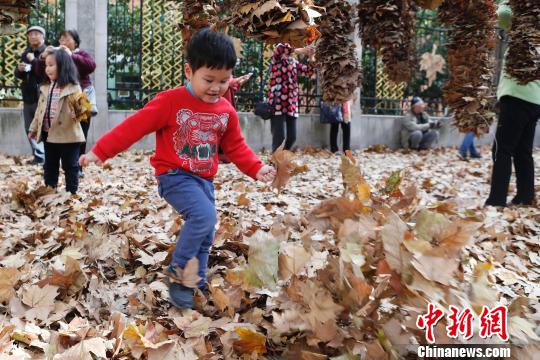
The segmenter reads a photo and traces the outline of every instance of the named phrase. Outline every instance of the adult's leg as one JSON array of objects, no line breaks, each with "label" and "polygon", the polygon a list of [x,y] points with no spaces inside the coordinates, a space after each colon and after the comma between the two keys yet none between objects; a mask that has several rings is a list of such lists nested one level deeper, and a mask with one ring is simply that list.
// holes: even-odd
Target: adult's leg
[{"label": "adult's leg", "polygon": [[78,177],[79,166],[78,161],[79,157],[80,143],[67,143],[63,144],[57,144],[61,150],[62,167],[65,173],[66,191],[70,192],[74,194],[78,191],[79,175]]},{"label": "adult's leg", "polygon": [[271,117],[270,122],[271,122],[272,144],[272,151],[275,151],[283,142],[285,138],[284,130],[284,124],[286,115],[276,115]]},{"label": "adult's leg", "polygon": [[473,143],[474,138],[474,134],[473,132],[470,132],[466,133],[462,141],[461,145],[459,149],[459,154],[464,157],[468,157],[468,152],[470,148]]},{"label": "adult's leg", "polygon": [[481,156],[477,149],[476,148],[474,144],[474,136],[473,134],[469,149],[469,154],[470,152],[471,157],[476,158],[480,158]]},{"label": "adult's leg", "polygon": [[44,177],[45,185],[55,188],[57,187],[58,183],[59,172],[61,155],[61,151],[59,148],[59,144],[51,143],[44,140],[45,159],[44,166]]},{"label": "adult's leg", "polygon": [[500,113],[492,153],[494,163],[492,173],[490,193],[485,205],[498,206],[506,206],[508,190],[512,169],[512,156],[514,155],[525,128],[527,113],[519,99],[508,96],[505,96],[500,99]]},{"label": "adult's leg", "polygon": [[294,144],[296,140],[296,117],[290,116],[286,116],[286,126],[287,130],[285,146],[284,149],[289,150],[291,149]]},{"label": "adult's leg", "polygon": [[437,140],[439,136],[439,132],[436,130],[428,130],[427,132],[423,133],[422,140],[420,141],[419,148],[422,149],[429,149],[433,147],[433,145]]},{"label": "adult's leg", "polygon": [[91,121],[91,117],[87,120],[89,121],[81,122],[81,128],[82,128],[85,139],[85,142],[80,143],[80,147],[79,154],[82,155],[86,153],[86,147],[88,136],[87,137],[89,130]]},{"label": "adult's leg", "polygon": [[330,150],[333,154],[334,153],[338,151],[338,146],[337,142],[339,127],[339,123],[331,123],[330,126]]},{"label": "adult's leg", "polygon": [[532,151],[536,128],[537,120],[540,116],[540,105],[530,104],[524,105],[529,109],[527,122],[524,128],[522,135],[515,152],[514,159],[514,163],[516,174],[516,181],[517,193],[512,202],[517,204],[532,205],[535,201],[535,185],[534,162]]},{"label": "adult's leg", "polygon": [[159,176],[159,186],[161,196],[182,215],[185,221],[174,251],[171,265],[183,269],[188,261],[194,257],[199,259],[199,275],[201,279],[199,286],[204,285],[209,249],[213,240],[214,228],[217,218],[213,195],[213,184],[209,181],[179,170],[174,173]]},{"label": "adult's leg", "polygon": [[[31,104],[24,103],[23,108],[23,114],[25,130],[25,134],[28,135],[30,124],[32,123],[37,107],[37,103]],[[44,158],[44,148],[42,144],[38,144],[35,140],[29,138],[29,142],[35,162],[43,162]]]},{"label": "adult's leg", "polygon": [[422,131],[418,130],[410,133],[409,138],[409,142],[410,148],[417,150],[419,147],[423,137]]},{"label": "adult's leg", "polygon": [[344,152],[348,150],[350,150],[351,128],[351,123],[349,122],[345,123],[344,121],[341,126],[342,127],[343,137],[343,150]]}]

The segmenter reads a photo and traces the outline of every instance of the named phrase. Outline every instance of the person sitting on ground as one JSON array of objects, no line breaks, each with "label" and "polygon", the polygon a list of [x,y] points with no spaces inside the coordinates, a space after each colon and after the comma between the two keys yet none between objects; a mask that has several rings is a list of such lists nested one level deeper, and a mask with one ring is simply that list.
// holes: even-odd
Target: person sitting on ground
[{"label": "person sitting on ground", "polygon": [[416,150],[424,150],[432,148],[439,136],[439,132],[435,130],[441,127],[440,121],[432,121],[429,116],[424,110],[425,104],[420,97],[414,97],[411,102],[411,111],[402,119],[401,130],[401,142],[404,149],[410,148]]}]

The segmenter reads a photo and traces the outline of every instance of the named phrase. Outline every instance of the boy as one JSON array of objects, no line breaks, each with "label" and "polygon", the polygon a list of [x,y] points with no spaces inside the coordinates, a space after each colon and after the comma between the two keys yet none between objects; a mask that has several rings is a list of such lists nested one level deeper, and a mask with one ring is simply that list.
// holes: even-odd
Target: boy
[{"label": "boy", "polygon": [[[214,201],[214,190],[212,179],[217,172],[218,160],[218,146],[222,147],[225,153],[240,170],[252,178],[263,181],[272,181],[275,175],[275,169],[262,163],[256,155],[246,144],[241,132],[236,111],[222,95],[227,91],[236,59],[233,43],[226,35],[203,29],[192,37],[188,45],[185,68],[189,84],[180,88],[168,90],[160,93],[142,109],[102,136],[91,151],[80,158],[80,166],[86,166],[92,162],[99,163],[125,150],[145,135],[156,131],[156,150],[150,161],[155,170],[159,194],[182,215],[185,221],[176,246],[169,271],[182,279],[182,271],[190,259],[196,257],[199,263],[200,288],[204,287],[209,252],[213,239],[217,218]],[[172,305],[182,308],[192,308],[194,289],[171,280],[169,288]]]}]

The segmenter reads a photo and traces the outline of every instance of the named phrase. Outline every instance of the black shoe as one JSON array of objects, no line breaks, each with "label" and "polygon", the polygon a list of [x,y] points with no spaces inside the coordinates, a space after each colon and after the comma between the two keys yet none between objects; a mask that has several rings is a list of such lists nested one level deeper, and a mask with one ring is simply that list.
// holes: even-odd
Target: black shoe
[{"label": "black shoe", "polygon": [[500,208],[504,208],[508,206],[508,204],[504,203],[494,203],[488,200],[484,203],[484,207],[486,207],[490,206]]},{"label": "black shoe", "polygon": [[537,206],[536,201],[522,201],[522,200],[518,198],[514,198],[509,204],[508,206],[525,206],[523,207]]},{"label": "black shoe", "polygon": [[39,158],[35,158],[33,159],[28,161],[27,164],[32,165],[42,165],[44,162],[44,160]]},{"label": "black shoe", "polygon": [[475,155],[471,155],[471,158],[477,159],[481,159],[483,157],[479,154],[473,154]]}]

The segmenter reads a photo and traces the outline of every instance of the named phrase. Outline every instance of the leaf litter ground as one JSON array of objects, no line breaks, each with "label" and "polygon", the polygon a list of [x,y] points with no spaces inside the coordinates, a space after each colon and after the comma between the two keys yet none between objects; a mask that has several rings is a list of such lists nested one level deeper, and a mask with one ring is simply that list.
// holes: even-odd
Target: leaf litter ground
[{"label": "leaf litter ground", "polygon": [[[312,148],[280,157],[288,159],[279,192],[246,178],[232,164],[222,165],[215,180],[217,208],[220,218],[209,263],[207,292],[197,292],[195,310],[176,310],[168,302],[166,269],[183,221],[158,195],[147,153],[130,152],[113,159],[104,166],[87,168],[77,197],[42,188],[41,168],[22,165],[24,158],[0,156],[0,299],[4,316],[0,326],[0,350],[4,359],[189,359],[206,358],[371,359],[413,356],[409,344],[425,343],[424,333],[416,327],[416,318],[426,312],[428,302],[447,310],[450,305],[473,309],[478,316],[483,306],[508,305],[508,326],[514,359],[532,358],[539,353],[540,297],[540,212],[538,208],[482,209],[488,191],[491,163],[484,148],[485,159],[468,162],[458,161],[455,149],[439,149],[429,153],[392,152],[377,146],[345,158]],[[476,335],[469,341],[447,337],[444,320],[434,329],[437,343],[497,343],[498,337],[483,339]]]}]

